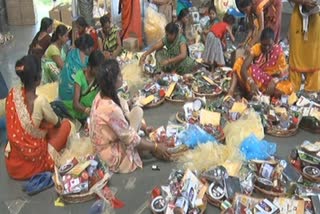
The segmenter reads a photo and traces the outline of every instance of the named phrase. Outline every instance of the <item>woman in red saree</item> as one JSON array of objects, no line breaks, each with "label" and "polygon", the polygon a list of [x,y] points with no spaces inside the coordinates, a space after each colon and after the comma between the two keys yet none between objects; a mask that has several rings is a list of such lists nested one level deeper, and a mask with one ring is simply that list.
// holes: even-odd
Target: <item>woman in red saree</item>
[{"label": "woman in red saree", "polygon": [[53,111],[48,101],[44,97],[35,95],[36,87],[40,84],[41,78],[41,64],[39,59],[32,55],[28,55],[17,61],[16,66],[16,73],[20,78],[23,86],[17,86],[10,91],[6,101],[6,113],[7,125],[8,143],[5,149],[5,161],[8,173],[13,179],[27,179],[39,173],[46,171],[52,171],[54,167],[54,162],[49,153],[48,149],[53,149],[60,151],[65,145],[71,129],[71,124],[67,121],[61,121]]},{"label": "woman in red saree", "polygon": [[293,87],[290,81],[288,81],[288,65],[284,54],[280,45],[274,43],[274,31],[270,28],[266,28],[262,31],[261,38],[261,42],[256,44],[252,47],[249,55],[243,58],[243,57],[238,58],[235,63],[233,68],[234,72],[233,78],[231,86],[229,90],[229,95],[233,95],[235,89],[238,81],[247,91],[257,95],[258,91],[271,96],[290,95],[293,91]]},{"label": "woman in red saree", "polygon": [[252,30],[248,35],[245,44],[248,44],[250,48],[259,41],[263,28],[269,27],[274,30],[275,36],[275,43],[278,43],[280,39],[281,28],[282,10],[283,5],[282,4],[282,0],[236,0],[236,3],[239,10],[244,13],[248,16],[249,20]]}]

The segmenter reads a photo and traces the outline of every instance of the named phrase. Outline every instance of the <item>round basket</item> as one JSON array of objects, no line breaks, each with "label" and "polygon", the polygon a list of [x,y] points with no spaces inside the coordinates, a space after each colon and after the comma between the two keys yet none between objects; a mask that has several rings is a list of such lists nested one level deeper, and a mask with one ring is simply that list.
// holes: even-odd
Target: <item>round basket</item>
[{"label": "round basket", "polygon": [[180,99],[172,99],[172,97],[168,97],[164,98],[169,102],[176,103],[183,103],[191,101],[195,100],[194,99],[192,96],[192,98]]},{"label": "round basket", "polygon": [[320,134],[320,121],[316,119],[315,121],[312,117],[303,117],[299,125],[300,128],[306,131],[313,133]]},{"label": "round basket", "polygon": [[275,129],[271,128],[265,128],[265,132],[269,135],[277,137],[288,137],[293,136],[297,134],[299,126],[298,128],[298,126],[292,129],[286,130]]},{"label": "round basket", "polygon": [[147,105],[143,106],[143,108],[146,108],[144,109],[149,108],[154,108],[159,106],[163,104],[165,100],[165,98],[160,99],[158,102],[154,103],[151,103]]},{"label": "round basket", "polygon": [[177,112],[176,114],[176,118],[177,122],[182,123],[180,124],[185,124],[186,122],[184,117],[184,113],[182,112]]},{"label": "round basket", "polygon": [[214,93],[210,94],[200,93],[193,90],[192,90],[194,94],[198,97],[203,97],[204,96],[208,98],[215,97],[220,95],[224,92],[223,91],[222,89],[219,93]]},{"label": "round basket", "polygon": [[213,199],[207,192],[206,195],[206,196],[208,203],[212,205],[213,206],[220,208],[220,206],[222,202],[223,201]]},{"label": "round basket", "polygon": [[[67,195],[63,194],[63,187],[56,175],[53,176],[53,180],[55,184],[55,189],[57,193],[63,202],[70,203],[81,203],[89,201],[95,199],[97,196],[95,192],[95,190],[101,187],[102,188],[106,185],[110,177],[110,176],[107,172],[102,179],[92,186],[88,192],[76,194],[69,194]],[[57,173],[57,170],[55,170],[55,173]]]},{"label": "round basket", "polygon": [[293,166],[291,160],[292,162],[292,159],[289,154],[288,159],[290,163],[298,173],[302,175],[303,177],[304,178],[309,181],[317,183],[320,183],[320,176],[319,178],[315,177],[313,177],[305,173],[301,170],[300,170]]},{"label": "round basket", "polygon": [[284,192],[280,193],[271,191],[267,191],[261,188],[256,185],[254,185],[255,190],[260,193],[261,193],[265,196],[270,199],[273,199],[277,197],[283,197],[287,194]]}]

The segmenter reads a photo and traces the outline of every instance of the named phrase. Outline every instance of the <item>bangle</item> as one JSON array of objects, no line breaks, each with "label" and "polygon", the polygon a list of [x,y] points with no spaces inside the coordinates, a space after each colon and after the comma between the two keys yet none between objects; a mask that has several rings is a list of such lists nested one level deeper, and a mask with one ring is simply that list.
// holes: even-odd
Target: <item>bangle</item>
[{"label": "bangle", "polygon": [[154,150],[156,153],[157,149],[158,145],[159,144],[155,143]]}]

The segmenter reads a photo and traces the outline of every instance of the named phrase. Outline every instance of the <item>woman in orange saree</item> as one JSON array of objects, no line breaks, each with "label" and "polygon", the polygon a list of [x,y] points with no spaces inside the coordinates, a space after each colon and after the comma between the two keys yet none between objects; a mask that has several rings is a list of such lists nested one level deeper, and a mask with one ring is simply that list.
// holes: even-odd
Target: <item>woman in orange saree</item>
[{"label": "woman in orange saree", "polygon": [[233,95],[235,89],[238,81],[246,90],[246,91],[255,94],[259,91],[263,93],[271,96],[290,95],[293,91],[293,87],[290,81],[288,81],[288,65],[284,54],[280,45],[274,43],[274,31],[270,28],[266,28],[262,31],[261,38],[261,42],[253,46],[250,51],[250,54],[244,58],[242,57],[238,58],[235,63],[233,68],[234,72],[231,86],[229,90],[229,95]]},{"label": "woman in orange saree", "polygon": [[12,178],[21,180],[29,178],[39,173],[46,171],[52,171],[54,167],[54,162],[49,153],[50,148],[59,151],[65,146],[71,129],[71,124],[67,121],[61,122],[52,109],[48,101],[44,97],[35,95],[36,87],[40,84],[41,78],[41,64],[39,59],[32,55],[28,55],[17,61],[16,66],[16,73],[20,78],[23,86],[17,86],[10,91],[6,101],[6,113],[7,125],[8,143],[5,149],[5,162],[8,173]]},{"label": "woman in orange saree", "polygon": [[249,33],[245,42],[247,44],[251,47],[259,41],[263,28],[269,27],[274,30],[275,36],[275,43],[278,43],[280,39],[281,28],[282,10],[283,5],[281,0],[236,0],[236,3],[239,10],[244,13],[248,16],[252,31]]}]

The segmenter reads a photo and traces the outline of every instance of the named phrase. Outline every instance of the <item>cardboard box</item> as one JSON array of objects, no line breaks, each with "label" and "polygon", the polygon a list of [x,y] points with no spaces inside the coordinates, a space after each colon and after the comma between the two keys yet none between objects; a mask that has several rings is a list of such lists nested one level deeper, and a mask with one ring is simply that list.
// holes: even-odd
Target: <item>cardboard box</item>
[{"label": "cardboard box", "polygon": [[60,9],[57,7],[52,8],[49,12],[49,17],[54,20],[56,20],[60,22],[61,22],[61,16]]},{"label": "cardboard box", "polygon": [[6,3],[6,7],[8,8],[15,7],[19,7],[20,5],[20,0],[7,0]]},{"label": "cardboard box", "polygon": [[22,7],[21,9],[22,21],[22,25],[33,25],[37,23],[38,19],[37,13],[34,7],[32,6],[28,7],[24,7],[22,11]]},{"label": "cardboard box", "polygon": [[128,38],[123,40],[123,47],[128,50],[134,52],[138,51],[139,49],[138,39],[136,38],[130,37]]},{"label": "cardboard box", "polygon": [[33,25],[37,23],[38,19],[38,18],[33,0],[11,0],[7,2],[8,25]]},{"label": "cardboard box", "polygon": [[67,4],[60,7],[61,20],[65,25],[72,26],[72,20],[73,22],[72,13],[72,9],[71,5]]},{"label": "cardboard box", "polygon": [[22,21],[22,17],[20,7],[7,7],[7,11],[8,23],[10,25],[21,25]]}]

